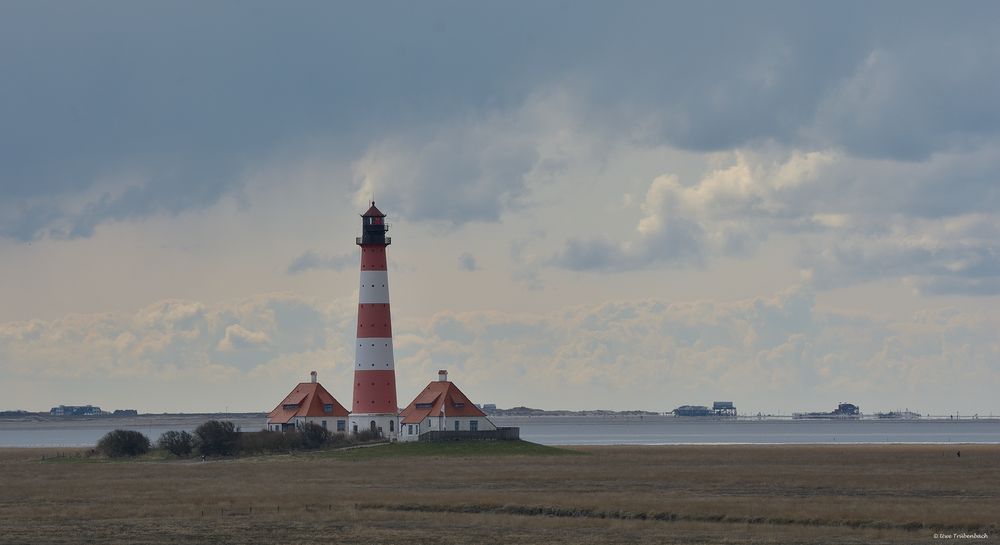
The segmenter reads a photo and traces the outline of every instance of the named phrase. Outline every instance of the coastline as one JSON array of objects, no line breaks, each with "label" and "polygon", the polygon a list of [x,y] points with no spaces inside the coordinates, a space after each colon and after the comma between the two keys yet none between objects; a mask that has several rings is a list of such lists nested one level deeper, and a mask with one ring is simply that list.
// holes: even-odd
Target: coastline
[{"label": "coastline", "polygon": [[[498,425],[520,427],[522,439],[548,445],[716,445],[795,444],[839,445],[850,444],[1000,444],[1000,420],[987,419],[971,420],[930,419],[912,420],[750,420],[683,418],[668,416],[602,416],[594,417],[572,416],[529,416],[525,417],[492,417]],[[154,441],[163,433],[170,430],[191,430],[210,419],[230,420],[246,432],[263,429],[265,417],[262,413],[203,413],[199,414],[167,414],[123,416],[0,418],[0,447],[55,447],[64,448],[92,446],[104,434],[114,429],[127,429],[142,432]]]}]

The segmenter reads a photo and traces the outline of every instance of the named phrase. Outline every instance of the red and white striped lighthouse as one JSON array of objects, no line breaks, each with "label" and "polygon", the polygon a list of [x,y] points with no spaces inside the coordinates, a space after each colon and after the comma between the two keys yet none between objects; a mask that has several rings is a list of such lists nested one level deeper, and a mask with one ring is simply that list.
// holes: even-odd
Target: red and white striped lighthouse
[{"label": "red and white striped lighthouse", "polygon": [[377,209],[373,200],[371,206],[362,216],[362,236],[355,240],[361,249],[361,264],[353,400],[350,419],[351,430],[355,433],[366,430],[373,430],[387,437],[395,437],[398,431],[398,408],[396,394],[392,335],[388,283],[386,248],[392,241],[386,234],[388,227],[385,223],[385,215]]}]

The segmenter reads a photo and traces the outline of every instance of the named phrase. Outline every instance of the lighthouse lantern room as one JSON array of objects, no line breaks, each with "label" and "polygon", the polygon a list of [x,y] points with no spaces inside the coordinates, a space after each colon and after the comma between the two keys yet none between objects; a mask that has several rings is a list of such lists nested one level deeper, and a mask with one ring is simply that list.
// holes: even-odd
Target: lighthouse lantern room
[{"label": "lighthouse lantern room", "polygon": [[360,279],[353,398],[350,420],[351,432],[370,430],[390,439],[396,438],[398,431],[398,409],[396,391],[387,268],[386,248],[392,241],[386,234],[388,226],[385,222],[385,216],[371,201],[371,206],[362,216],[362,236],[355,239],[360,249]]}]

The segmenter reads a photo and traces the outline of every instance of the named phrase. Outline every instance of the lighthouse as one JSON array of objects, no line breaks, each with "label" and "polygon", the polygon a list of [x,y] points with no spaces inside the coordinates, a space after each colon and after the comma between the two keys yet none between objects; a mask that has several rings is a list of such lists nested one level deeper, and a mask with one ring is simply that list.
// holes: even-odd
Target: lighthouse
[{"label": "lighthouse", "polygon": [[356,243],[360,248],[360,280],[354,376],[353,403],[351,407],[350,424],[352,432],[372,430],[388,438],[395,438],[398,431],[398,409],[396,393],[392,334],[389,298],[386,249],[392,240],[386,235],[388,228],[385,222],[385,215],[371,201],[371,206],[362,216],[362,236],[356,238]]}]

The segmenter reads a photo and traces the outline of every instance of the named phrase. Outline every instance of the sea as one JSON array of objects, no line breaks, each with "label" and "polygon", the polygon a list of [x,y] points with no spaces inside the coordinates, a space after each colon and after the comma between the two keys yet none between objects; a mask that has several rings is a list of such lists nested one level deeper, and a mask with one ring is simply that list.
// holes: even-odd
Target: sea
[{"label": "sea", "polygon": [[[647,415],[643,416],[567,416],[491,417],[497,425],[519,427],[521,439],[548,445],[684,445],[763,444],[954,444],[965,443],[1000,444],[1000,418],[927,418],[916,420],[826,420],[754,419],[718,420]],[[114,429],[128,429],[142,432],[155,441],[162,433],[171,430],[192,430],[209,419],[231,420],[244,431],[260,430],[264,425],[264,415],[215,414],[211,415],[142,415],[131,417],[23,417],[0,419],[0,447],[92,447],[102,435]]]}]

